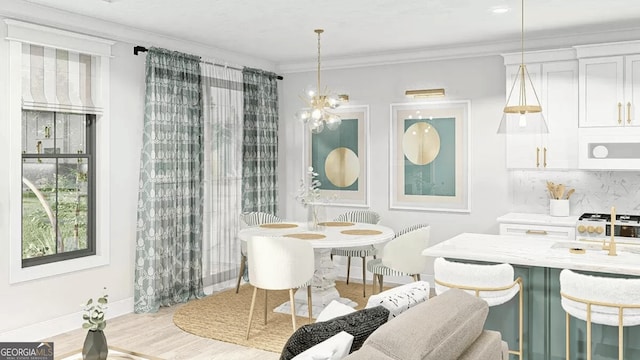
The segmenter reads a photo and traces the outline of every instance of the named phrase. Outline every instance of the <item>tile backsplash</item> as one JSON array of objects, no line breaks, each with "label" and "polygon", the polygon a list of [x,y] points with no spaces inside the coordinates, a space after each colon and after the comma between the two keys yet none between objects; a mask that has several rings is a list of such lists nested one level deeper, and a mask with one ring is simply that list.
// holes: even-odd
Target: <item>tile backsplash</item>
[{"label": "tile backsplash", "polygon": [[551,181],[557,184],[562,183],[568,188],[576,188],[575,192],[570,198],[570,215],[579,215],[586,212],[600,212],[607,213],[614,205],[618,214],[640,214],[640,171],[540,171],[514,170],[510,172],[510,193],[513,212],[538,213],[549,213],[549,194],[546,187],[546,181]]}]

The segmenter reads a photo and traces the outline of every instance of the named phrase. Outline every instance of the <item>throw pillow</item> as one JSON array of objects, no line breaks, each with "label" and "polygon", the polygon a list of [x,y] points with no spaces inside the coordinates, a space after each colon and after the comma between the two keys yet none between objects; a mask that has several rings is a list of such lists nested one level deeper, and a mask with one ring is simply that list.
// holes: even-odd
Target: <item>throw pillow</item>
[{"label": "throw pillow", "polygon": [[293,335],[289,338],[282,351],[280,360],[291,360],[297,355],[314,346],[328,339],[341,331],[345,331],[354,336],[353,342],[349,352],[350,353],[359,349],[370,334],[387,321],[389,317],[389,311],[381,306],[372,308],[359,310],[350,314],[342,316],[326,321],[304,325],[295,331]]},{"label": "throw pillow", "polygon": [[308,349],[294,357],[293,360],[339,360],[348,355],[354,339],[353,335],[349,334],[343,331]]},{"label": "throw pillow", "polygon": [[371,296],[370,297],[365,308],[369,308],[377,306],[383,306],[389,310],[389,320],[399,315],[403,312],[416,305],[429,299],[430,291],[429,283],[424,281],[417,281],[390,289]]},{"label": "throw pillow", "polygon": [[332,300],[321,312],[317,317],[315,322],[320,322],[325,321],[341,316],[349,314],[356,311],[355,309],[347,305],[343,304],[336,300]]}]

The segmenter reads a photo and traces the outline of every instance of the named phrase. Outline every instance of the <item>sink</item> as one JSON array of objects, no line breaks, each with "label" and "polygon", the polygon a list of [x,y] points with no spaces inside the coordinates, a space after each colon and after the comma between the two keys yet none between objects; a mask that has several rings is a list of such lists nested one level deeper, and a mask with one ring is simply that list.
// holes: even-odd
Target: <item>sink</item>
[{"label": "sink", "polygon": [[[556,241],[551,247],[551,249],[565,249],[569,252],[569,249],[583,249],[587,252],[598,252],[603,254],[607,254],[609,250],[602,250],[602,243],[598,242],[571,241]],[[640,246],[636,245],[620,244],[616,244],[617,252],[625,252],[635,254],[640,254]]]}]

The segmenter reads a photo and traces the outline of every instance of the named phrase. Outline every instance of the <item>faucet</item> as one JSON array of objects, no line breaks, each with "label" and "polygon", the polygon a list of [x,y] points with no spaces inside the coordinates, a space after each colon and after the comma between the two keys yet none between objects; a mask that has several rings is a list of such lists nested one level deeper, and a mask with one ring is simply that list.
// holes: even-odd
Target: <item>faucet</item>
[{"label": "faucet", "polygon": [[617,256],[617,253],[615,239],[614,235],[615,231],[616,210],[615,207],[611,207],[611,211],[610,232],[610,241],[608,245],[606,243],[606,239],[603,239],[603,250],[609,250],[608,255],[611,256]]}]

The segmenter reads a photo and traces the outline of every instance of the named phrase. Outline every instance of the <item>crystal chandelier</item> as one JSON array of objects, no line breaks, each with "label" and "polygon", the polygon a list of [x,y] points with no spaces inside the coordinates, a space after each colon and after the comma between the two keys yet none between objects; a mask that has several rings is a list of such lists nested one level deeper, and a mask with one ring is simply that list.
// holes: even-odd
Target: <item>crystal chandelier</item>
[{"label": "crystal chandelier", "polygon": [[320,34],[324,32],[323,28],[314,30],[317,35],[318,41],[317,50],[318,48],[317,71],[317,88],[306,91],[303,100],[306,104],[306,108],[301,110],[296,113],[296,117],[308,126],[313,133],[321,133],[325,127],[331,130],[337,129],[341,123],[341,118],[330,110],[336,109],[341,103],[344,96],[337,96],[332,94],[326,89],[322,90],[320,84],[320,69],[321,65],[320,48]]},{"label": "crystal chandelier", "polygon": [[[498,133],[512,134],[523,133],[548,133],[548,128],[542,110],[539,99],[534,87],[531,79],[524,63],[524,0],[522,0],[522,10],[521,51],[521,64],[520,64],[503,111],[503,115],[498,129]],[[531,88],[533,95],[528,102],[527,95],[527,88]],[[515,97],[512,103],[512,96],[515,88],[518,89],[517,103]]]}]

